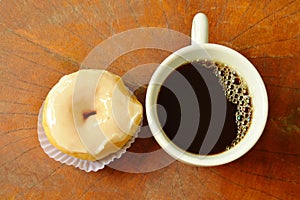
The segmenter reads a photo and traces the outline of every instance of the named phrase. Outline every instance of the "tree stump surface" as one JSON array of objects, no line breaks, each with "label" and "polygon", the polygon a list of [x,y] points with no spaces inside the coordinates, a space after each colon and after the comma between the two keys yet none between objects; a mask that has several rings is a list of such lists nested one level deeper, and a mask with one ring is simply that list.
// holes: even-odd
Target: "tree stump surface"
[{"label": "tree stump surface", "polygon": [[[117,1],[94,0],[90,1],[68,0],[64,1],[12,0],[1,0],[0,5],[0,86],[1,90],[0,101],[0,199],[269,199],[296,199],[300,197],[300,41],[299,32],[300,0],[247,0],[243,1],[225,0],[210,1],[206,0],[153,1],[127,0]],[[105,68],[122,76],[129,73],[128,77],[139,83],[147,81],[157,66],[173,51],[190,44],[189,38],[193,16],[199,12],[205,13],[209,20],[209,41],[227,46],[241,52],[253,63],[265,82],[269,98],[269,116],[263,135],[255,146],[243,157],[231,163],[216,167],[195,167],[176,161],[165,167],[148,173],[128,173],[117,170],[112,166],[125,165],[134,168],[137,163],[128,161],[122,157],[100,171],[88,173],[55,161],[47,156],[40,146],[37,136],[37,122],[39,110],[48,92],[62,76],[76,71],[85,66],[81,64],[94,64],[101,68]],[[143,153],[160,149],[152,136],[138,139],[128,151]],[[168,38],[147,32],[150,27],[163,30],[169,29],[177,33]],[[91,51],[98,45],[104,45],[100,61],[95,63],[89,56]],[[151,156],[139,161],[145,166],[160,159]],[[115,36],[121,36],[116,41],[122,41],[121,45],[117,43],[105,43]],[[127,33],[138,28],[145,31],[135,35]],[[145,41],[149,41],[164,48],[151,48],[151,44]],[[132,70],[138,66],[143,66],[142,70]],[[131,46],[138,45],[131,51],[127,51]],[[118,57],[113,56],[118,53]]]}]

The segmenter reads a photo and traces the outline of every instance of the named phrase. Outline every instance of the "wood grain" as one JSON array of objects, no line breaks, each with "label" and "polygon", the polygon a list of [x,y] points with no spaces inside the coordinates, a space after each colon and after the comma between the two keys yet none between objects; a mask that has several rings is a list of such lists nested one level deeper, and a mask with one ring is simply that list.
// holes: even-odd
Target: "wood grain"
[{"label": "wood grain", "polygon": [[[160,1],[120,0],[116,1],[94,0],[89,1],[71,0],[62,1],[14,0],[1,0],[0,5],[0,131],[0,199],[269,199],[298,199],[300,195],[300,37],[299,23],[300,19],[300,0],[247,0],[243,1],[225,0],[210,1],[206,0],[181,0],[177,1],[165,0]],[[189,36],[193,16],[200,11],[206,13],[209,19],[210,42],[222,44],[234,48],[250,59],[262,76],[268,91],[270,108],[268,122],[261,138],[255,147],[248,153],[236,161],[223,166],[207,168],[189,166],[177,161],[166,167],[149,173],[125,173],[108,167],[96,173],[86,173],[72,167],[60,164],[47,156],[40,147],[37,137],[37,117],[39,109],[48,92],[62,76],[78,70],[89,52],[100,43],[115,35],[135,28],[150,27],[168,28]],[[122,55],[109,66],[109,70],[122,76],[137,66],[149,63],[159,63],[171,53],[153,49],[140,49]],[[155,150],[159,148],[153,139],[137,139],[130,152],[145,152]],[[154,70],[149,67],[136,81],[149,78]],[[189,42],[178,39],[173,45],[176,49],[178,44],[185,45]],[[134,165],[121,159],[115,163]],[[144,163],[151,162],[149,158]]]}]

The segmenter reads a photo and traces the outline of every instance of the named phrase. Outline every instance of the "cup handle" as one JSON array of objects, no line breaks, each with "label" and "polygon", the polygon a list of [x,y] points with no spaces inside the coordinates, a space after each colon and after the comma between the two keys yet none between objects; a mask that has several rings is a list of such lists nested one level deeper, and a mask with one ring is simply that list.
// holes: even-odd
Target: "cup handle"
[{"label": "cup handle", "polygon": [[197,13],[194,17],[193,19],[191,33],[191,41],[192,45],[204,43],[208,43],[208,21],[206,15],[202,13]]}]

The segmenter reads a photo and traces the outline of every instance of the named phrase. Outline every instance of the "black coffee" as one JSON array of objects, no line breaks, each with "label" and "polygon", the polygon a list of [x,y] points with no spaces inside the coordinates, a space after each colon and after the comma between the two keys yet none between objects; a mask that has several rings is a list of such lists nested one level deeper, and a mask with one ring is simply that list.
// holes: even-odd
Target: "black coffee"
[{"label": "black coffee", "polygon": [[157,102],[158,117],[165,133],[172,142],[179,147],[189,152],[196,154],[214,154],[222,152],[236,145],[244,136],[250,124],[252,114],[251,99],[248,93],[248,88],[240,76],[231,68],[222,63],[209,61],[200,60],[185,64],[179,67],[168,76],[160,90]]}]

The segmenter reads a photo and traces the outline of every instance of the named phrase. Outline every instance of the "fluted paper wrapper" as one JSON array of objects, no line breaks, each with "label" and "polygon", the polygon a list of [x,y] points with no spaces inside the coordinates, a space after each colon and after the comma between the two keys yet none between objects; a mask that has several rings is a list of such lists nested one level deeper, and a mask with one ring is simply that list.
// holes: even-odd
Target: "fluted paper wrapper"
[{"label": "fluted paper wrapper", "polygon": [[127,148],[129,148],[134,141],[137,136],[140,129],[140,127],[137,131],[129,141],[118,151],[112,154],[111,154],[104,158],[96,161],[92,161],[84,160],[74,157],[64,153],[52,145],[49,141],[45,133],[42,123],[43,119],[42,120],[43,114],[43,104],[40,109],[38,119],[38,125],[37,123],[38,128],[37,133],[38,131],[38,138],[41,146],[45,153],[51,158],[55,159],[55,160],[68,165],[73,166],[82,170],[88,172],[94,171],[95,172],[102,169],[114,160],[119,158],[125,153]]}]

